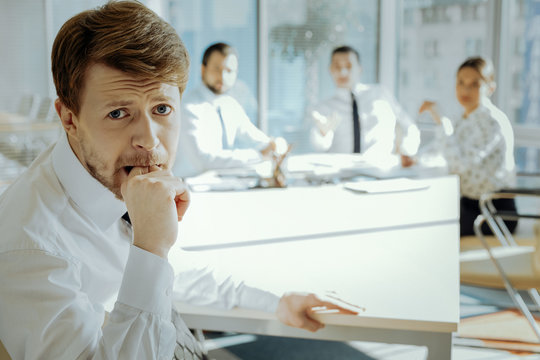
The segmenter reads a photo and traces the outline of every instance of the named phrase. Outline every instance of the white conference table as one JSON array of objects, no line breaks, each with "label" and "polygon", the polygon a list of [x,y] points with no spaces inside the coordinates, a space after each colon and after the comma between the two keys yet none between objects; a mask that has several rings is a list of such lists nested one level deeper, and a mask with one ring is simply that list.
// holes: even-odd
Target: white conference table
[{"label": "white conference table", "polygon": [[358,315],[319,314],[326,326],[323,330],[313,333],[285,326],[272,314],[245,309],[224,310],[177,304],[188,326],[192,328],[343,341],[356,340],[419,345],[429,347],[429,359],[451,359],[452,332],[457,330],[459,319],[459,235],[458,178],[453,176],[437,178],[420,180],[424,186],[408,191],[381,193],[355,193],[339,185],[226,192],[193,193],[191,206],[179,228],[179,244],[185,249],[204,253],[205,258],[220,271],[224,271],[250,284],[279,294],[289,290],[314,292],[335,291],[342,300],[367,308]]}]

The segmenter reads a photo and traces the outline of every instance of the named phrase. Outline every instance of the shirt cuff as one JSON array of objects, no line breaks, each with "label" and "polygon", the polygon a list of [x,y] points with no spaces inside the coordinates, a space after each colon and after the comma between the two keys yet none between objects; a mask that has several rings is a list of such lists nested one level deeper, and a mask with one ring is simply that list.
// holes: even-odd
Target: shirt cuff
[{"label": "shirt cuff", "polygon": [[443,129],[444,135],[449,136],[453,135],[454,129],[452,123],[450,119],[446,117],[442,117],[441,120],[441,124]]},{"label": "shirt cuff", "polygon": [[246,285],[242,285],[239,296],[237,305],[238,307],[254,309],[274,313],[277,309],[280,297],[273,293],[252,287]]},{"label": "shirt cuff", "polygon": [[154,313],[164,318],[170,318],[172,305],[172,289],[174,278],[174,273],[170,264],[164,259],[156,255],[142,249],[136,246],[132,245],[130,251],[118,297],[118,302],[128,305],[146,312]]}]

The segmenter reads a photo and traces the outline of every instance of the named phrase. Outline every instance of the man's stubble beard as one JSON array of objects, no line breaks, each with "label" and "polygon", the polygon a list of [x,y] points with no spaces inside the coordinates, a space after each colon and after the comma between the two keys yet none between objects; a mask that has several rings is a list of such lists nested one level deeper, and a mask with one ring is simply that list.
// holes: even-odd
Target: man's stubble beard
[{"label": "man's stubble beard", "polygon": [[106,166],[104,163],[94,151],[86,146],[86,142],[84,140],[80,142],[80,147],[84,158],[85,164],[84,164],[90,174],[104,186],[108,189],[114,194],[116,198],[123,201],[123,197],[121,193],[121,183],[118,179],[118,176],[114,176],[123,168],[117,168],[115,165],[115,170],[111,177],[108,177],[102,174],[106,171]]},{"label": "man's stubble beard", "polygon": [[130,156],[122,156],[116,160],[113,167],[114,171],[110,177],[103,174],[108,170],[106,164],[91,147],[86,146],[87,142],[81,139],[80,143],[80,147],[85,163],[83,164],[87,169],[90,174],[104,186],[114,194],[117,199],[123,201],[123,197],[121,191],[122,182],[118,174],[123,171],[125,166],[136,166],[147,167],[158,164],[161,165],[168,165],[168,156],[164,151],[158,152],[153,152],[147,155],[137,154]]},{"label": "man's stubble beard", "polygon": [[220,90],[219,90],[215,87],[209,83],[203,78],[202,81],[205,86],[213,93],[217,95],[220,95],[224,93],[226,91]]}]

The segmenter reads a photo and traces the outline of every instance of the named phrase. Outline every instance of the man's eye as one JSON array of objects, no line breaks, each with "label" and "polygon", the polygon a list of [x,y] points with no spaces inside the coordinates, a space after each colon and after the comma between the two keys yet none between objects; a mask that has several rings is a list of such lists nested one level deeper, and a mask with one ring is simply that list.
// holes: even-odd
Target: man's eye
[{"label": "man's eye", "polygon": [[127,114],[127,112],[123,110],[117,109],[118,110],[114,110],[109,113],[108,116],[113,119],[120,119],[126,116]]},{"label": "man's eye", "polygon": [[166,115],[170,113],[172,109],[171,108],[170,106],[161,104],[163,105],[159,105],[155,108],[155,112],[160,115]]}]

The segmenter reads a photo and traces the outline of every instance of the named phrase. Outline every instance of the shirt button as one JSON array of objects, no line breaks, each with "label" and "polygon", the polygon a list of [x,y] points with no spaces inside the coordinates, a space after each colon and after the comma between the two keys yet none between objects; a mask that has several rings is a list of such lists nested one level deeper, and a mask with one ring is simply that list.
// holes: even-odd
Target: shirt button
[{"label": "shirt button", "polygon": [[172,289],[171,288],[167,288],[165,292],[166,295],[169,296],[171,295]]}]

